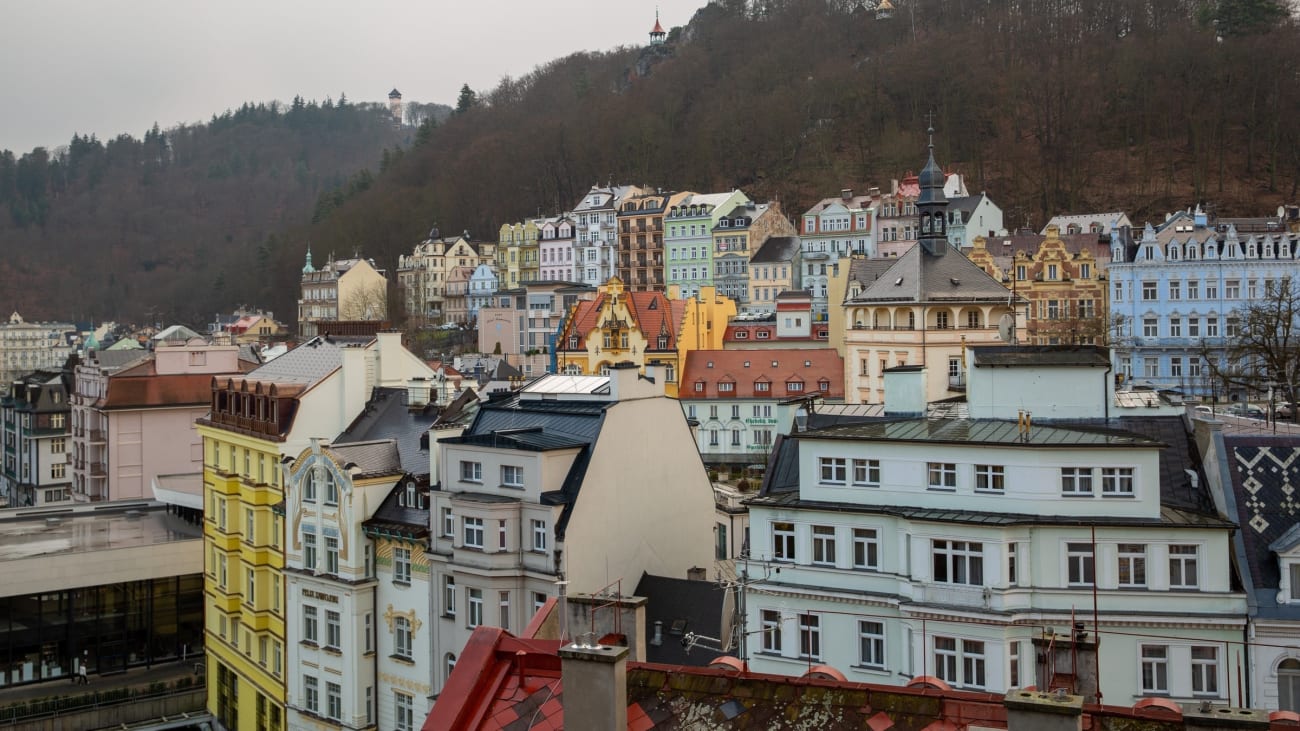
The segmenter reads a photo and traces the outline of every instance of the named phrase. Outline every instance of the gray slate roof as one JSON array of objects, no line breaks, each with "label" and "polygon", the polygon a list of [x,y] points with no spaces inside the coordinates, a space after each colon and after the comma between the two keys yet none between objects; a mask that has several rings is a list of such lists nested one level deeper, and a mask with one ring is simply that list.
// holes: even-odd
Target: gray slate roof
[{"label": "gray slate roof", "polygon": [[429,472],[429,456],[427,442],[423,442],[423,436],[439,417],[439,411],[433,406],[412,411],[408,408],[407,391],[402,388],[375,388],[362,414],[333,442],[337,448],[347,444],[380,440],[390,440],[395,442],[400,461],[400,469],[408,474],[426,476]]},{"label": "gray slate roof", "polygon": [[703,667],[724,654],[721,650],[701,644],[694,647],[688,652],[682,644],[683,636],[689,632],[712,638],[720,638],[724,590],[714,582],[655,576],[644,572],[633,594],[647,599],[646,611],[647,640],[652,640],[656,621],[662,622],[663,642],[659,646],[647,642],[646,656],[647,662]]},{"label": "gray slate roof", "polygon": [[330,450],[343,461],[344,465],[355,465],[359,472],[355,477],[368,477],[397,474],[403,472],[396,441],[391,439],[387,440],[330,445]]},{"label": "gray slate roof", "polygon": [[858,279],[867,283],[861,294],[847,301],[858,303],[882,303],[1008,301],[1012,295],[1009,290],[955,249],[941,256],[925,254],[922,246],[916,245],[898,258],[874,280]]},{"label": "gray slate roof", "polygon": [[1223,437],[1231,484],[1225,502],[1239,529],[1233,540],[1244,555],[1245,565],[1240,567],[1243,579],[1260,616],[1300,620],[1300,605],[1278,605],[1276,600],[1281,578],[1275,552],[1285,550],[1300,538],[1300,505],[1295,498],[1295,490],[1300,484],[1300,436],[1241,435]]},{"label": "gray slate roof", "polygon": [[[249,372],[244,377],[251,381],[266,381],[282,383],[299,383],[307,385],[315,384],[341,366],[343,345],[327,337],[321,336],[307,341],[269,362]],[[354,344],[348,347],[359,347]]]}]

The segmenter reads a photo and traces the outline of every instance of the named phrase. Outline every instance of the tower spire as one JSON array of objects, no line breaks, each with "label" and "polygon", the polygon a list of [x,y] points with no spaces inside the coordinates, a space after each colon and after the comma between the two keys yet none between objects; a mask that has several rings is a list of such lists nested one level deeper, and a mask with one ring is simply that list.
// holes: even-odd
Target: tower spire
[{"label": "tower spire", "polygon": [[945,174],[935,161],[933,139],[933,111],[928,114],[931,126],[927,129],[928,139],[928,161],[918,177],[920,190],[916,203],[917,210],[920,220],[919,243],[925,255],[936,256],[943,256],[949,246],[946,234],[946,212],[948,201],[944,192]]},{"label": "tower spire", "polygon": [[302,270],[304,274],[312,273],[316,271],[313,265],[310,245],[308,245],[305,258],[305,265]]}]

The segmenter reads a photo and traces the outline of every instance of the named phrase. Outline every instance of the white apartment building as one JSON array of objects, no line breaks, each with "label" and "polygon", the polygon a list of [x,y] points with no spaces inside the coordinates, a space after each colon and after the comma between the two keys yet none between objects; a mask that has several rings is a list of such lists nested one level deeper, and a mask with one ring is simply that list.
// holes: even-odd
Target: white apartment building
[{"label": "white apartment building", "polygon": [[[708,568],[713,562],[714,494],[678,403],[664,395],[664,385],[639,374],[635,365],[619,364],[606,376],[547,375],[504,400],[485,402],[463,436],[439,439],[432,475],[439,487],[431,493],[431,572],[434,589],[432,639],[438,671],[433,684],[438,693],[473,630],[484,624],[519,632],[564,580],[569,593],[596,593],[609,588],[630,594],[643,573],[685,577],[691,568]],[[665,540],[665,526],[673,526],[671,539]]]},{"label": "white apartment building", "polygon": [[8,321],[0,325],[0,383],[8,384],[24,374],[38,370],[59,370],[63,365],[72,351],[66,335],[75,330],[70,323],[44,322],[26,322],[18,312],[13,312]]},{"label": "white apartment building", "polygon": [[750,667],[757,671],[801,675],[811,665],[829,664],[852,681],[901,684],[925,676],[954,688],[1002,693],[1016,687],[1065,688],[1094,698],[1099,685],[1103,702],[1127,706],[1148,695],[1238,705],[1233,672],[1243,657],[1246,597],[1233,588],[1229,555],[1233,528],[1208,498],[1200,465],[1179,416],[1108,417],[1114,396],[1106,352],[1100,348],[1004,347],[969,348],[969,411],[925,415],[922,368],[892,372],[884,417],[796,431],[778,440],[760,496],[750,501],[751,561],[736,567],[758,581],[748,591],[742,627]]}]

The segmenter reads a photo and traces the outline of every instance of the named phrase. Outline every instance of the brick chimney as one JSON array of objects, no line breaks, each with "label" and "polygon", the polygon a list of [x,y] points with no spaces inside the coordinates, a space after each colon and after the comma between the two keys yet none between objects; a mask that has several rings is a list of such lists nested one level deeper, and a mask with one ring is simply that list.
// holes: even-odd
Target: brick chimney
[{"label": "brick chimney", "polygon": [[579,644],[575,642],[559,649],[562,677],[565,728],[571,731],[604,731],[627,728],[627,687],[626,668],[628,647]]}]

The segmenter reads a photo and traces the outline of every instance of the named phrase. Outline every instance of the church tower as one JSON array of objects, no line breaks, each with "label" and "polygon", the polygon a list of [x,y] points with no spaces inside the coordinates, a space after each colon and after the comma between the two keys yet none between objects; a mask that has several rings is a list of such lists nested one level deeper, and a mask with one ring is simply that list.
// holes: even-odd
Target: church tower
[{"label": "church tower", "polygon": [[933,127],[927,130],[929,135],[928,160],[918,179],[920,192],[916,202],[919,218],[920,229],[919,242],[923,254],[931,256],[943,256],[949,247],[946,232],[946,211],[948,204],[944,191],[945,176],[941,168],[936,163],[933,152]]},{"label": "church tower", "polygon": [[656,17],[654,26],[652,30],[649,34],[650,40],[650,45],[655,46],[665,44],[666,34],[659,20],[659,13],[656,7]]}]

